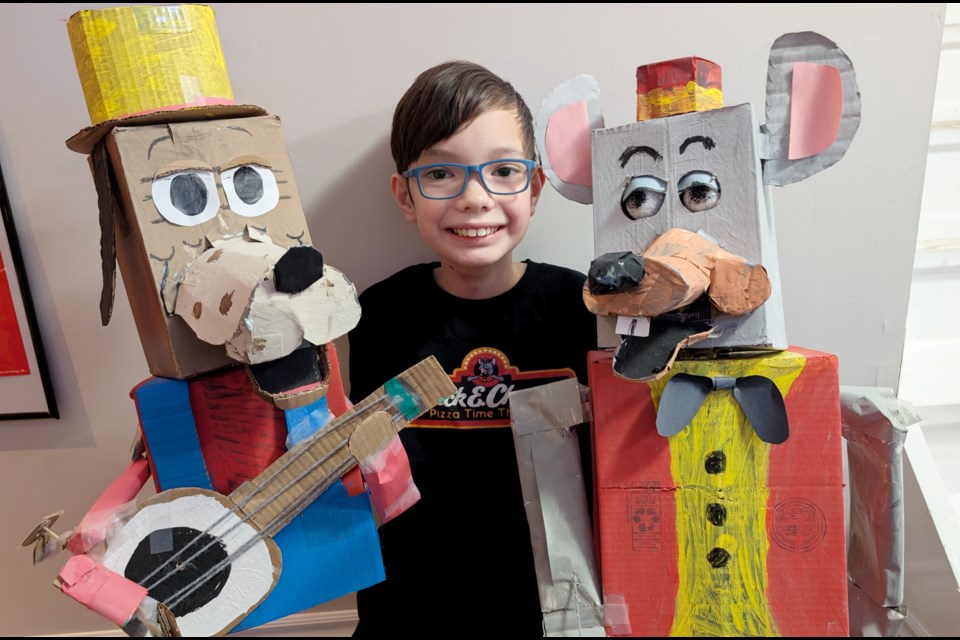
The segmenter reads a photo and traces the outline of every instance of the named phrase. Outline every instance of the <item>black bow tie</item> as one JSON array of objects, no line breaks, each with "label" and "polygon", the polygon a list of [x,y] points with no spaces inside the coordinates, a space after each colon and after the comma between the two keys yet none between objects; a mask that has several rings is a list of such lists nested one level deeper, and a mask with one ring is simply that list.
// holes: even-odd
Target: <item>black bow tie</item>
[{"label": "black bow tie", "polygon": [[786,441],[789,435],[788,424],[783,398],[778,388],[769,378],[755,375],[737,378],[725,376],[710,377],[681,373],[677,373],[667,382],[660,400],[656,422],[658,433],[665,437],[679,433],[691,422],[706,400],[708,394],[715,390],[730,389],[759,438],[768,444],[780,444]]}]

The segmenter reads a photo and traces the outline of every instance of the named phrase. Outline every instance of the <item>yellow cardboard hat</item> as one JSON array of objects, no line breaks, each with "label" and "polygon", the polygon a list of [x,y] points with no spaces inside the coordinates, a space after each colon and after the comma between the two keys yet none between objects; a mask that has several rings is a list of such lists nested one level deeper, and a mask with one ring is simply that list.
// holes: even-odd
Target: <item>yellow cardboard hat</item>
[{"label": "yellow cardboard hat", "polygon": [[723,104],[722,92],[721,69],[718,64],[699,57],[685,57],[639,66],[637,70],[637,121],[721,108]]},{"label": "yellow cardboard hat", "polygon": [[80,11],[69,18],[67,28],[92,125],[82,130],[67,141],[67,148],[82,153],[89,153],[108,131],[120,124],[143,124],[264,115],[266,111],[256,105],[235,105],[212,9],[203,5],[175,5],[171,6],[136,6]]}]

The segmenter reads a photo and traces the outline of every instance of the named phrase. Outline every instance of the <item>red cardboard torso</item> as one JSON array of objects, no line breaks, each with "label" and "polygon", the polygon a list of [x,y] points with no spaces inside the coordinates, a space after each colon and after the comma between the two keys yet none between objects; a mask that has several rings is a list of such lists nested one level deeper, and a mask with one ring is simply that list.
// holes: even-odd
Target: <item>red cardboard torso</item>
[{"label": "red cardboard torso", "polygon": [[[605,604],[630,622],[607,628],[611,635],[724,635],[843,636],[848,634],[846,571],[838,375],[836,356],[792,347],[787,352],[746,360],[678,361],[665,379],[652,385],[627,381],[613,376],[610,353],[590,352],[589,372],[594,416],[592,428],[595,462],[595,527]],[[685,431],[666,439],[656,432],[656,406],[665,381],[678,372],[715,376],[741,375],[745,366],[777,372],[787,380],[782,387],[791,436],[781,445],[768,445],[758,440],[729,390],[711,392],[725,409],[707,415],[707,404]],[[692,428],[730,432],[720,436],[721,445],[706,443],[701,446],[728,451],[727,469],[699,487],[691,481],[705,462],[691,455]],[[701,510],[721,504],[730,516],[721,526],[709,523]],[[712,566],[709,554],[722,546],[731,558],[721,566]],[[738,519],[756,519],[755,526],[736,529]],[[730,417],[738,415],[742,428],[732,427]]]}]

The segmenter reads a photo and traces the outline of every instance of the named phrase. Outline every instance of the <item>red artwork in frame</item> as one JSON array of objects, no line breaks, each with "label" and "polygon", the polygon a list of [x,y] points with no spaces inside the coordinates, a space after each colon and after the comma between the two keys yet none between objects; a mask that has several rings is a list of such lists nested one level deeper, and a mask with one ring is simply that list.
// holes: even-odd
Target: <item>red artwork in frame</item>
[{"label": "red artwork in frame", "polygon": [[2,254],[0,254],[0,376],[27,375],[30,371],[10,288],[9,279],[3,260]]},{"label": "red artwork in frame", "polygon": [[5,182],[0,170],[0,215],[3,223],[0,227],[0,420],[47,418],[60,418],[37,321]]}]

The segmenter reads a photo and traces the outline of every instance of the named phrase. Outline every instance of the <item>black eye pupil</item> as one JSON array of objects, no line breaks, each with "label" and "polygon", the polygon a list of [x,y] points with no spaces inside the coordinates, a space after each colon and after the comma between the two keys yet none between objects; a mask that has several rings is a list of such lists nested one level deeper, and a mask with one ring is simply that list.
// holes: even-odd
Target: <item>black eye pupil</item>
[{"label": "black eye pupil", "polygon": [[242,166],[235,171],[233,179],[234,188],[238,197],[246,204],[253,204],[259,201],[263,196],[263,182],[262,178],[258,172],[249,166]]},{"label": "black eye pupil", "polygon": [[180,211],[188,216],[196,216],[203,212],[206,208],[208,197],[207,189],[202,180],[196,174],[183,174],[172,178],[170,190],[171,203]]},{"label": "black eye pupil", "polygon": [[639,190],[635,190],[627,197],[627,207],[640,209],[647,200],[647,195],[645,191]]},{"label": "black eye pupil", "polygon": [[688,198],[695,203],[700,203],[706,201],[709,197],[712,190],[708,185],[698,184],[687,190]]}]

